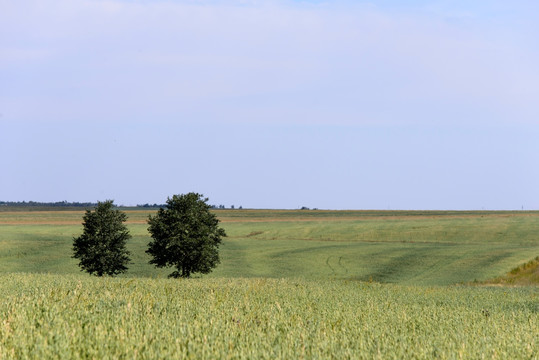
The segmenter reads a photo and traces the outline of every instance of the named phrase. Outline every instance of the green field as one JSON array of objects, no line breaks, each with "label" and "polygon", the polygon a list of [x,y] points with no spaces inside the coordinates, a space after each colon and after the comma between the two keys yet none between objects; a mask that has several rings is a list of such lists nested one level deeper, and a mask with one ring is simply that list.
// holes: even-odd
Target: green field
[{"label": "green field", "polygon": [[[297,277],[314,280],[323,279],[359,280],[416,285],[445,285],[487,279],[504,274],[513,268],[534,258],[539,254],[539,212],[472,212],[322,211],[230,210],[217,212],[228,235],[221,249],[222,264],[209,276],[214,277],[268,277],[272,278]],[[82,211],[53,211],[49,212],[0,212],[0,272],[77,273],[79,269],[71,255],[72,238],[82,232]],[[128,211],[130,232],[134,235],[128,247],[133,253],[133,261],[126,276],[144,277],[166,276],[170,271],[156,269],[148,264],[149,257],[145,252],[149,239],[146,220],[150,211]]]},{"label": "green field", "polygon": [[209,359],[537,359],[539,344],[539,293],[533,288],[506,289],[502,288],[427,287],[328,280],[313,281],[292,279],[153,279],[97,278],[83,275],[5,274],[0,276],[3,298],[0,304],[0,359],[172,359],[176,358]]},{"label": "green field", "polygon": [[158,270],[148,264],[149,257],[144,253],[149,240],[146,222],[149,211],[128,211],[129,229],[134,237],[129,244],[133,261],[127,273],[117,278],[96,278],[80,272],[71,254],[72,238],[80,234],[83,211],[0,211],[0,359],[159,359],[180,358],[203,359],[291,359],[539,359],[539,287],[468,286],[459,284],[497,277],[539,255],[539,212],[457,212],[220,210],[216,212],[228,234],[221,249],[222,263],[208,276],[185,280],[165,278],[172,269]]}]

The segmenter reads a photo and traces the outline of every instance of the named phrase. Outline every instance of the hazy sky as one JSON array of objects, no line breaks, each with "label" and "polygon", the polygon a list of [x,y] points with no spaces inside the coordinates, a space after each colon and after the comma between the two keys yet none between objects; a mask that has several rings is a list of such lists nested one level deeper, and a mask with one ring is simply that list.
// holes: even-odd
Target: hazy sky
[{"label": "hazy sky", "polygon": [[190,1],[0,0],[0,201],[90,201],[114,199],[117,204],[163,203],[170,195],[196,191],[210,198],[210,203],[259,208],[402,209],[539,209],[539,1],[316,1],[240,0]]}]

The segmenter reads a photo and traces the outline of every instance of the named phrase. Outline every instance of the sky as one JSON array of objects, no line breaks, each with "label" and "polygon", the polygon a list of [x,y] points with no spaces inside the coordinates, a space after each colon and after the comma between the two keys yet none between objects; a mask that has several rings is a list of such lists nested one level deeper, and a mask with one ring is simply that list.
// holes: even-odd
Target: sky
[{"label": "sky", "polygon": [[167,0],[147,1],[142,0],[0,0],[0,201],[91,202],[113,199],[119,205],[164,203],[168,197],[193,191],[208,197],[210,204],[251,208],[387,209],[510,210],[539,210],[539,1],[420,1]]}]

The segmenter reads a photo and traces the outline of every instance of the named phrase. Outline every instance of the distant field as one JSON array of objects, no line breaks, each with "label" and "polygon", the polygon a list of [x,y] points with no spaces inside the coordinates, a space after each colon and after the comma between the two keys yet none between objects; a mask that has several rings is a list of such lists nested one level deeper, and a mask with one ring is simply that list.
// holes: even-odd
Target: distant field
[{"label": "distant field", "polygon": [[[221,210],[215,211],[228,235],[221,249],[222,262],[209,277],[249,277],[357,280],[420,285],[445,285],[491,278],[501,275],[539,255],[539,212],[458,212],[428,211],[351,211]],[[36,272],[71,274],[80,272],[71,254],[72,237],[80,234],[83,211],[0,211],[0,272]],[[133,253],[133,263],[125,276],[166,276],[171,270],[157,270],[148,264],[149,257],[144,253],[149,240],[146,222],[148,215],[155,212],[144,210],[125,210],[129,217],[128,227],[134,236],[128,247]]]}]

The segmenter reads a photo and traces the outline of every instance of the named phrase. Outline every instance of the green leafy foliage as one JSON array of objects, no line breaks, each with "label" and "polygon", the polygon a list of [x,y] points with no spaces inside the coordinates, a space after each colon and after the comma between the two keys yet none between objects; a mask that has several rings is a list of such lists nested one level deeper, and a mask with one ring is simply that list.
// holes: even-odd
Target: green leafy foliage
[{"label": "green leafy foliage", "polygon": [[224,230],[218,226],[219,220],[210,210],[211,206],[207,204],[208,199],[197,193],[190,193],[182,195],[175,195],[167,200],[166,209],[160,208],[155,216],[148,216],[149,231],[153,239],[148,245],[147,253],[153,257],[150,263],[158,267],[166,267],[175,266],[177,270],[168,276],[177,278],[182,277],[187,278],[196,273],[208,274],[220,262],[218,248],[226,234]]},{"label": "green leafy foliage", "polygon": [[83,234],[73,239],[73,249],[74,253],[73,257],[79,259],[79,265],[83,271],[100,276],[106,275],[113,276],[125,272],[130,261],[129,252],[126,248],[126,243],[131,237],[127,228],[124,223],[127,219],[126,214],[119,210],[113,210],[113,200],[109,200],[104,202],[99,202],[94,211],[87,210],[83,218]]}]

